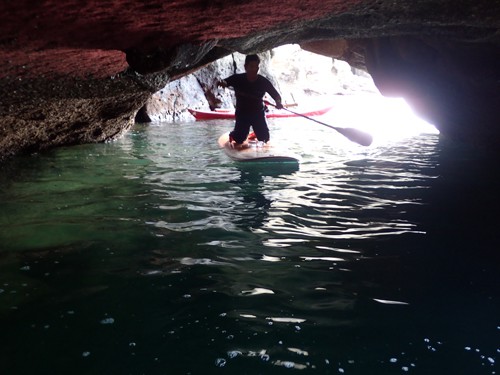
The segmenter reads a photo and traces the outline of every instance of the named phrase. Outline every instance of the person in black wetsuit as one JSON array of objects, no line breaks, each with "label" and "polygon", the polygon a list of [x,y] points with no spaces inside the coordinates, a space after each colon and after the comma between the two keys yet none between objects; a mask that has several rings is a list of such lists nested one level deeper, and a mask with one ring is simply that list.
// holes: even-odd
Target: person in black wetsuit
[{"label": "person in black wetsuit", "polygon": [[235,125],[233,130],[230,134],[230,140],[236,147],[244,142],[247,138],[251,125],[256,136],[259,141],[268,142],[270,137],[265,115],[265,108],[263,102],[263,97],[267,93],[274,99],[276,108],[280,109],[284,107],[281,102],[281,96],[272,84],[268,79],[258,74],[260,61],[259,57],[255,54],[246,56],[244,65],[245,73],[235,74],[223,80],[218,82],[218,86],[224,87],[231,87],[235,90],[236,100]]}]

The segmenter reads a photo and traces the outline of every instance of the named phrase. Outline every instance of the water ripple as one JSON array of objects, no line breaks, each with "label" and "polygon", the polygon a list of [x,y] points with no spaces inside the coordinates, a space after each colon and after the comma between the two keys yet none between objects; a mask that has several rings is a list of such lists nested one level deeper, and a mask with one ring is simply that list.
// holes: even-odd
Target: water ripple
[{"label": "water ripple", "polygon": [[[424,136],[411,141],[420,145],[419,153],[406,145],[394,144],[390,147],[354,148],[335,146],[331,132],[308,129],[309,145],[283,125],[274,133],[303,158],[300,166],[241,165],[230,161],[214,142],[229,124],[175,124],[137,129],[119,142],[60,151],[45,157],[29,159],[21,177],[2,191],[2,246],[9,246],[3,254],[1,290],[3,317],[12,314],[12,325],[6,324],[8,352],[19,364],[34,356],[44,363],[56,352],[69,359],[76,357],[122,373],[133,368],[142,373],[211,373],[224,367],[232,373],[262,373],[291,370],[314,370],[320,373],[349,371],[355,367],[349,356],[356,354],[363,368],[400,361],[402,368],[411,367],[388,349],[386,336],[397,349],[404,330],[412,329],[407,316],[400,317],[394,337],[386,332],[392,328],[394,313],[408,313],[419,306],[416,292],[403,294],[405,266],[398,255],[400,237],[408,236],[406,244],[423,232],[417,211],[425,204],[425,193],[436,177],[435,138]],[[65,336],[71,343],[61,348],[60,339]],[[390,250],[386,247],[388,238],[396,241]],[[15,344],[34,337],[23,346]],[[378,355],[365,355],[363,348]],[[40,342],[53,344],[41,347]],[[75,314],[60,314],[69,310]]]}]

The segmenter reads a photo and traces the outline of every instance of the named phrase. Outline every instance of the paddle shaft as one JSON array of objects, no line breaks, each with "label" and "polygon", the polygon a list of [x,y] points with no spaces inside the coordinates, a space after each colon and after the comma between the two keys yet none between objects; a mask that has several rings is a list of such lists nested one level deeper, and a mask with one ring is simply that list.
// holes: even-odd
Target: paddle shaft
[{"label": "paddle shaft", "polygon": [[[350,140],[363,146],[368,146],[372,143],[373,139],[371,135],[369,134],[354,128],[348,128],[336,127],[325,123],[310,117],[283,107],[282,109],[301,117],[305,118],[312,121],[335,130]],[[272,104],[266,100],[263,102],[276,108],[276,105]]]},{"label": "paddle shaft", "polygon": [[[283,109],[291,113],[296,115],[307,119],[315,122],[322,125],[333,129],[338,131],[338,129],[342,129],[341,128],[330,125],[320,121],[312,118],[303,114],[293,111],[283,106],[282,110]],[[276,108],[276,105],[273,104],[267,101],[264,101],[265,104],[270,105]]]},{"label": "paddle shaft", "polygon": [[[297,112],[291,110],[283,106],[282,110],[283,109],[293,114],[307,119],[317,123],[335,130],[350,140],[363,146],[370,146],[374,138],[369,134],[354,128],[347,128],[337,127],[330,125]],[[257,98],[252,95],[245,93],[239,93],[241,95],[256,99]],[[276,105],[273,104],[266,100],[264,100],[264,104],[270,105],[276,108]],[[235,88],[230,88],[233,90]]]}]

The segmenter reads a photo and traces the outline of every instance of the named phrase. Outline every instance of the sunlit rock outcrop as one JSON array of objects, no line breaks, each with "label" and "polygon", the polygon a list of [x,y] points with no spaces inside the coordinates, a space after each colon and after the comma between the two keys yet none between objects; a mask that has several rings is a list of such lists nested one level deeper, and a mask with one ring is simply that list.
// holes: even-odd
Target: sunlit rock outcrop
[{"label": "sunlit rock outcrop", "polygon": [[498,142],[500,135],[498,126],[500,69],[498,65],[500,4],[489,0],[441,1],[292,0],[276,3],[259,0],[241,2],[229,0],[157,1],[139,2],[130,0],[42,1],[18,0],[0,2],[2,18],[0,25],[0,56],[3,63],[0,72],[0,158],[62,145],[104,141],[117,136],[130,127],[138,111],[154,92],[210,63],[235,51],[243,53],[260,52],[289,43],[299,43],[306,49],[347,60],[354,66],[367,68],[382,93],[406,97],[416,110],[440,128],[442,134],[480,144]]},{"label": "sunlit rock outcrop", "polygon": [[[333,96],[366,93],[379,93],[373,82],[372,78],[364,71],[352,68],[347,62],[304,51],[297,45],[285,45],[260,54],[260,73],[271,80],[281,94],[285,104],[306,106],[310,104],[316,105],[332,100]],[[192,121],[196,119],[187,109],[212,110],[219,108],[234,109],[235,101],[234,92],[230,89],[223,89],[216,86],[217,80],[227,77],[232,74],[244,72],[244,61],[245,55],[235,52],[230,55],[213,62],[191,74],[171,82],[150,97],[136,117],[137,122],[172,121]]]}]

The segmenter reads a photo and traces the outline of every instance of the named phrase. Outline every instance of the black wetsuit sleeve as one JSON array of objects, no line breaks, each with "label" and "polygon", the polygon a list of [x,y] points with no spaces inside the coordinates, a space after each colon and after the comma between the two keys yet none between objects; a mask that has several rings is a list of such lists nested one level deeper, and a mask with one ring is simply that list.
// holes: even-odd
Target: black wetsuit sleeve
[{"label": "black wetsuit sleeve", "polygon": [[280,102],[282,101],[281,97],[279,93],[269,80],[265,78],[265,91],[273,98],[275,102]]},{"label": "black wetsuit sleeve", "polygon": [[233,87],[236,85],[237,85],[238,80],[237,75],[233,75],[224,79],[228,86]]}]

